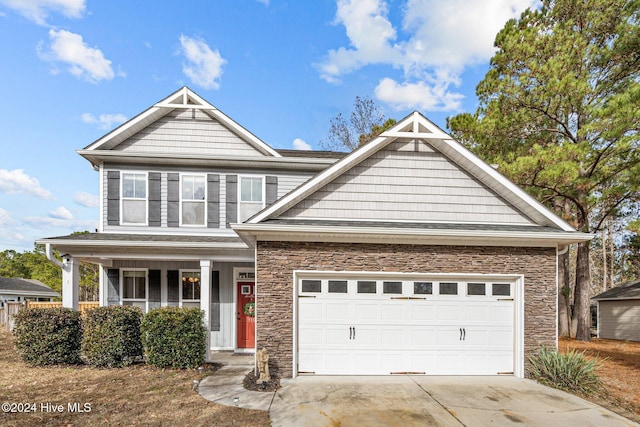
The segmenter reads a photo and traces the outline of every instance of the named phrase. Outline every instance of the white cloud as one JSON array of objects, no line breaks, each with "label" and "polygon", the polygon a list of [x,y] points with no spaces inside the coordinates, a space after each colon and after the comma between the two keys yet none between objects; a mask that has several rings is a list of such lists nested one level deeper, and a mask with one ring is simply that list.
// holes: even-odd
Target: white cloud
[{"label": "white cloud", "polygon": [[[387,1],[381,0],[337,0],[336,24],[343,25],[351,46],[330,50],[318,66],[321,77],[329,82],[337,83],[343,75],[353,72],[368,65],[386,65],[403,70],[404,80],[392,86],[390,79],[383,79],[384,84],[375,90],[389,97],[394,93],[401,97],[391,104],[397,108],[401,105],[408,107],[434,108],[438,110],[457,109],[461,96],[448,89],[459,84],[460,76],[466,67],[487,61],[494,53],[493,43],[495,36],[508,19],[515,18],[528,7],[536,7],[540,0],[487,0],[480,2],[465,0],[407,0],[402,10],[403,20],[400,28],[390,21]],[[419,100],[418,94],[429,97],[426,101]],[[399,41],[398,34],[406,35]]]},{"label": "white cloud", "polygon": [[0,208],[0,228],[13,225],[15,221],[11,216],[9,212],[2,208]]},{"label": "white cloud", "polygon": [[[44,60],[55,63],[63,63],[68,66],[68,70],[72,75],[92,83],[97,83],[102,80],[110,80],[114,78],[115,74],[112,68],[110,60],[106,59],[100,49],[89,47],[84,41],[82,36],[65,30],[58,30],[52,29],[48,31],[51,43],[47,51],[43,51],[42,42],[38,47],[38,55]],[[54,73],[58,72],[54,69]]]},{"label": "white cloud", "polygon": [[86,207],[99,207],[99,197],[95,195],[89,193],[83,192],[76,192],[73,197],[73,201],[77,204]]},{"label": "white cloud", "polygon": [[86,8],[85,0],[0,0],[0,3],[16,11],[22,15],[40,25],[46,25],[46,19],[50,12],[60,13],[65,16],[71,18],[81,18]]},{"label": "white cloud", "polygon": [[102,114],[97,117],[90,113],[84,113],[81,115],[81,119],[84,123],[93,124],[98,124],[100,129],[106,130],[111,129],[114,125],[118,125],[124,123],[127,119],[126,115],[120,114]]},{"label": "white cloud", "polygon": [[69,210],[62,206],[60,206],[54,210],[49,212],[49,216],[52,218],[64,220],[70,220],[74,219],[72,214]]},{"label": "white cloud", "polygon": [[50,199],[52,196],[48,190],[42,188],[38,180],[24,173],[25,172],[21,169],[10,170],[0,169],[0,192],[8,194],[30,194],[43,199]]},{"label": "white cloud", "polygon": [[183,65],[183,73],[190,79],[192,83],[207,89],[219,89],[219,80],[223,72],[222,67],[227,61],[221,56],[218,50],[212,51],[205,41],[195,37],[193,38],[182,35],[180,37],[181,49],[180,53],[184,55],[188,62]]},{"label": "white cloud", "polygon": [[307,151],[312,150],[312,148],[308,143],[303,140],[299,138],[295,138],[293,142],[293,148],[297,150],[303,150]]},{"label": "white cloud", "polygon": [[460,102],[465,97],[460,94],[451,92],[447,90],[448,84],[437,84],[431,85],[425,82],[409,83],[398,83],[394,80],[390,78],[383,78],[375,89],[375,94],[378,99],[389,104],[394,108],[398,110],[405,109],[418,108],[429,111],[452,111],[459,110],[461,106]]}]

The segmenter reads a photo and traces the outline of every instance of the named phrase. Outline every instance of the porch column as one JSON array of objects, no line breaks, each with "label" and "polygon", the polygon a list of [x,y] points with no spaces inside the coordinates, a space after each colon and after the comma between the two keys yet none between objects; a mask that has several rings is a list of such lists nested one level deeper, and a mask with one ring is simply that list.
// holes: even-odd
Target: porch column
[{"label": "porch column", "polygon": [[62,276],[62,307],[71,308],[78,311],[79,283],[79,261],[76,261],[71,255],[63,255]]},{"label": "porch column", "polygon": [[201,292],[200,298],[201,310],[204,312],[203,321],[206,333],[206,361],[209,361],[210,341],[210,322],[211,278],[211,260],[200,260]]}]

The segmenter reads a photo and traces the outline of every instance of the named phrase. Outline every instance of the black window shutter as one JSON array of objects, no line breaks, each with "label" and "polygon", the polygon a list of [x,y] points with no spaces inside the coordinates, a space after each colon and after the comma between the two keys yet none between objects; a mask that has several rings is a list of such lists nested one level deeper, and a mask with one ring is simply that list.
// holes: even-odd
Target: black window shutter
[{"label": "black window shutter", "polygon": [[107,294],[107,305],[118,305],[120,301],[119,292],[119,269],[107,269],[107,285],[108,289]]},{"label": "black window shutter", "polygon": [[149,302],[161,302],[161,270],[149,270],[148,273],[149,285],[148,283],[149,289],[149,296],[148,298]]},{"label": "black window shutter", "polygon": [[168,270],[167,273],[167,280],[168,290],[167,301],[170,303],[179,303],[179,270]]},{"label": "black window shutter", "polygon": [[226,175],[226,222],[227,228],[230,223],[237,223],[238,214],[237,212],[238,208],[237,191],[238,179],[237,175]]},{"label": "black window shutter", "polygon": [[179,227],[179,203],[180,199],[179,178],[179,173],[167,173],[167,227]]},{"label": "black window shutter", "polygon": [[107,171],[107,225],[119,225],[120,213],[120,171]]},{"label": "black window shutter", "polygon": [[148,210],[148,225],[154,227],[159,227],[161,224],[161,174],[158,172],[149,172],[148,177],[149,181],[148,185],[149,189]]},{"label": "black window shutter", "polygon": [[221,322],[220,319],[220,272],[215,270],[212,273],[211,293],[210,310],[210,321],[211,331],[220,331]]},{"label": "black window shutter", "polygon": [[266,199],[265,197],[266,206],[269,206],[275,202],[277,198],[278,180],[277,176],[266,176],[266,181],[265,185],[266,189]]},{"label": "black window shutter", "polygon": [[219,228],[220,222],[220,176],[217,174],[208,174],[207,177],[208,184],[207,205],[207,228]]}]

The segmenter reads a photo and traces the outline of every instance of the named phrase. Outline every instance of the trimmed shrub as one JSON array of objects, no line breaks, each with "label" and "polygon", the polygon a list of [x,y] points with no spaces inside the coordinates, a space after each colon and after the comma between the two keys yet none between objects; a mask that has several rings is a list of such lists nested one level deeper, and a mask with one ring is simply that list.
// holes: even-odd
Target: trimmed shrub
[{"label": "trimmed shrub", "polygon": [[129,365],[143,358],[143,351],[141,337],[141,327],[142,312],[139,308],[130,306],[111,306],[107,307],[98,307],[87,311],[84,321],[84,330],[81,350],[82,356],[88,364],[100,367],[120,367]]},{"label": "trimmed shrub", "polygon": [[206,353],[206,332],[203,323],[204,311],[195,308],[164,307],[152,310],[145,315],[142,322],[142,337],[147,363],[159,367],[186,368],[194,368],[199,366],[204,362]]},{"label": "trimmed shrub", "polygon": [[540,351],[536,356],[529,358],[531,365],[530,373],[533,378],[546,385],[572,392],[585,395],[589,395],[598,392],[602,389],[602,384],[595,372],[601,365],[597,358],[589,360],[585,357],[584,353],[573,350],[563,354],[555,350],[551,350],[543,346]]},{"label": "trimmed shrub", "polygon": [[82,336],[82,320],[78,311],[67,308],[31,308],[22,310],[16,314],[13,332],[15,336],[15,346],[18,354],[23,361],[33,366],[39,366],[61,364],[81,364],[80,351]]}]

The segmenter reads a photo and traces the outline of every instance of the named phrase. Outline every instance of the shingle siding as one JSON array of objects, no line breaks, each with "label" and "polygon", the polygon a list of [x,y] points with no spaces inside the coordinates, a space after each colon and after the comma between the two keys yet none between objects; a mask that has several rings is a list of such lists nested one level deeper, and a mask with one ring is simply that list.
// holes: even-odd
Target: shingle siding
[{"label": "shingle siding", "polygon": [[257,346],[266,348],[283,377],[291,377],[293,372],[293,270],[417,272],[425,273],[520,274],[524,276],[524,347],[525,367],[529,357],[543,345],[556,347],[556,254],[553,248],[494,247],[473,247],[330,243],[278,242],[258,242],[256,255],[257,275]]}]

